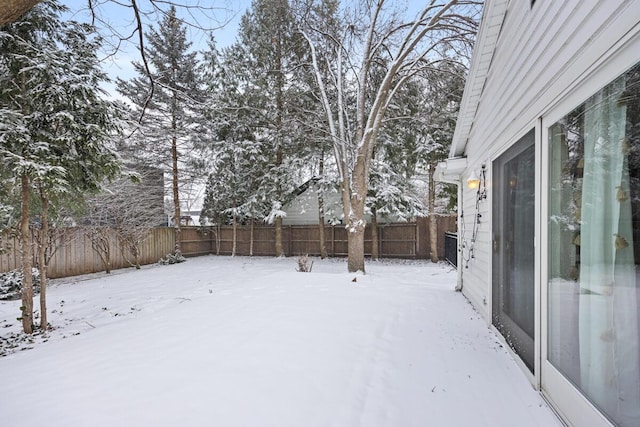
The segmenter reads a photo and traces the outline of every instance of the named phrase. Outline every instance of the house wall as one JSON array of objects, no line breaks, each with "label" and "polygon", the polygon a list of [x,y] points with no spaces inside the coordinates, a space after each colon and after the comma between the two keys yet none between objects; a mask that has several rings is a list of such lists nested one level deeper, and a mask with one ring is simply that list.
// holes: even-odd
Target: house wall
[{"label": "house wall", "polygon": [[[299,225],[318,224],[319,218],[319,208],[317,192],[317,186],[311,185],[307,190],[296,196],[293,200],[282,208],[288,214],[283,219],[283,225]],[[338,193],[330,193],[325,196],[324,204],[325,206],[325,224],[329,224],[332,217],[338,217],[343,213],[338,207],[340,202]]]},{"label": "house wall", "polygon": [[[490,323],[491,247],[491,162],[526,133],[538,126],[538,119],[565,102],[567,113],[627,68],[640,60],[640,51],[638,14],[640,10],[640,0],[567,0],[563,1],[539,0],[531,7],[529,1],[511,1],[507,3],[498,0],[486,2],[485,14],[498,7],[507,7],[482,89],[481,98],[475,111],[461,113],[475,115],[469,133],[461,137],[457,154],[466,154],[469,166],[462,178],[464,183],[471,171],[479,172],[481,164],[486,164],[488,198],[480,202],[476,211],[476,191],[463,188],[462,221],[466,236],[460,236],[469,246],[476,212],[481,215],[473,255],[466,269],[464,262],[461,268],[464,293]],[[617,55],[614,66],[608,60],[620,49],[626,49],[630,54]],[[540,129],[536,129],[536,150],[540,159]],[[483,28],[485,35],[497,29]],[[542,175],[538,170],[536,175],[539,179]],[[489,60],[485,57],[473,61]]]},{"label": "house wall", "polygon": [[[318,214],[319,208],[317,192],[317,187],[312,185],[303,192],[297,195],[293,200],[286,204],[283,208],[287,215],[283,219],[283,225],[303,225],[318,224],[319,219]],[[343,215],[342,207],[342,203],[338,192],[329,192],[324,195],[324,210],[325,224],[338,224],[342,223],[341,219]],[[398,217],[383,217],[378,214],[378,223],[389,223],[402,222]],[[367,214],[365,217],[368,223],[371,221],[371,216]]]},{"label": "house wall", "polygon": [[[531,372],[523,366],[523,370],[535,388],[539,388],[567,422],[573,425],[611,425],[609,420],[598,414],[592,403],[579,393],[580,389],[565,378],[548,360],[547,309],[547,259],[548,255],[547,212],[549,154],[547,129],[614,79],[640,61],[640,0],[567,0],[563,1],[537,0],[532,7],[528,1],[487,0],[481,29],[454,138],[451,157],[466,157],[468,168],[460,175],[462,199],[459,226],[462,259],[458,266],[464,293],[490,325],[492,308],[492,205],[494,196],[492,162],[530,131],[535,130],[536,169],[535,222],[535,369]],[[478,200],[476,190],[469,190],[464,184],[471,173],[479,174],[482,164],[486,165],[486,199]]]}]

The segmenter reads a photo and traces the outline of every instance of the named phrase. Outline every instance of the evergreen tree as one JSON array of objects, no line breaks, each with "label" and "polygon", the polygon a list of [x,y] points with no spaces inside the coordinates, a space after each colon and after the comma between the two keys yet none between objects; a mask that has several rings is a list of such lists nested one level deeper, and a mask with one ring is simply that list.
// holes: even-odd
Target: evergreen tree
[{"label": "evergreen tree", "polygon": [[434,263],[439,260],[437,249],[437,223],[436,200],[440,197],[449,199],[448,208],[452,209],[455,205],[457,196],[453,185],[436,183],[434,177],[437,164],[447,158],[455,129],[456,120],[463,92],[467,70],[460,62],[449,60],[440,63],[430,69],[426,70],[423,76],[426,88],[420,110],[420,122],[422,126],[416,151],[419,161],[418,167],[426,172],[428,179],[428,204],[430,235],[431,240],[430,245],[431,259]]},{"label": "evergreen tree", "polygon": [[157,29],[153,28],[146,34],[147,44],[145,52],[152,75],[148,75],[144,64],[137,62],[133,64],[138,76],[128,81],[118,79],[117,90],[133,104],[134,113],[139,120],[138,131],[127,142],[129,154],[136,156],[138,162],[165,168],[171,177],[171,192],[173,200],[173,223],[175,230],[175,252],[181,252],[181,191],[183,183],[190,183],[201,176],[202,171],[197,168],[198,125],[202,120],[202,70],[198,61],[197,52],[190,52],[191,45],[186,36],[186,26],[176,15],[176,8],[172,5]]},{"label": "evergreen tree", "polygon": [[282,240],[282,219],[284,215],[282,209],[287,195],[296,187],[298,158],[293,147],[300,136],[298,100],[296,86],[291,76],[297,64],[297,55],[300,51],[298,40],[295,34],[295,22],[288,0],[253,0],[251,9],[242,17],[239,30],[239,41],[246,50],[246,59],[251,83],[262,90],[259,105],[261,109],[260,123],[263,128],[259,130],[260,138],[268,142],[270,155],[269,166],[262,180],[261,197],[267,201],[271,208],[267,220],[275,224],[275,251],[277,256],[284,255]]},{"label": "evergreen tree", "polygon": [[264,210],[264,205],[256,199],[255,190],[260,184],[253,174],[254,168],[264,162],[259,143],[246,139],[234,140],[229,134],[227,138],[217,143],[216,156],[208,182],[203,207],[202,215],[217,224],[231,224],[234,229],[232,255],[236,254],[237,228],[238,224],[247,221],[251,221]]},{"label": "evergreen tree", "polygon": [[210,158],[208,164],[210,171],[206,189],[201,218],[216,225],[232,224],[234,228],[234,242],[231,254],[235,255],[236,232],[238,223],[248,221],[252,223],[255,218],[263,219],[266,215],[266,203],[261,193],[262,178],[268,165],[268,149],[261,135],[261,118],[263,113],[258,106],[265,99],[261,89],[252,83],[245,49],[239,42],[227,48],[219,55],[213,40],[209,44],[209,51],[205,53],[205,76],[209,95],[207,112],[208,118],[208,150]]},{"label": "evergreen tree", "polygon": [[[117,114],[113,104],[102,97],[99,84],[107,78],[100,69],[96,53],[99,47],[99,40],[90,38],[94,28],[72,22],[61,23],[60,15],[65,9],[53,1],[44,1],[15,23],[0,29],[0,88],[0,142],[2,169],[11,171],[17,179],[15,189],[19,188],[20,210],[19,233],[22,257],[23,282],[22,297],[22,321],[24,332],[31,333],[33,329],[32,235],[30,229],[34,189],[39,197],[40,221],[47,236],[49,202],[62,194],[77,194],[98,189],[103,178],[114,175],[118,166],[115,155],[105,145],[114,129],[114,118]],[[41,244],[39,260],[45,282],[41,286],[41,327],[46,329],[46,265]]]},{"label": "evergreen tree", "polygon": [[[325,241],[325,225],[327,221],[333,224],[339,223],[343,216],[341,206],[327,203],[329,193],[335,193],[340,186],[340,181],[333,153],[332,137],[323,106],[318,97],[313,69],[309,66],[311,59],[304,40],[298,31],[295,35],[303,41],[304,50],[297,52],[296,60],[298,64],[290,74],[295,81],[295,85],[299,122],[299,130],[302,135],[296,140],[300,142],[294,150],[299,163],[298,168],[306,178],[313,177],[314,183],[313,187],[317,193],[318,209],[318,229],[321,258],[327,257]],[[314,23],[316,30],[324,34],[339,34],[341,23],[339,16],[339,2],[335,0],[321,0],[304,3],[300,1],[296,3],[298,17]],[[327,63],[319,64],[319,70],[328,81],[333,77],[328,62],[338,60],[331,44],[321,42],[316,47],[322,54],[323,58],[327,58]],[[335,102],[336,91],[330,90],[329,97]]]}]

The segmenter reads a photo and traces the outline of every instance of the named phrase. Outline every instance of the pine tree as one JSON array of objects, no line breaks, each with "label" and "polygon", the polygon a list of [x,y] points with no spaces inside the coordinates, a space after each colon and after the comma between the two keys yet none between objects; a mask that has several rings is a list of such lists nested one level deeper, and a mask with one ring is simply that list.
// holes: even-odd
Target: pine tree
[{"label": "pine tree", "polygon": [[261,100],[259,104],[262,110],[260,135],[270,144],[270,165],[263,176],[261,189],[263,198],[272,206],[267,221],[275,223],[275,256],[285,255],[282,240],[282,219],[284,215],[282,208],[287,194],[295,188],[297,156],[292,148],[295,140],[299,137],[296,105],[298,101],[296,94],[295,85],[290,76],[297,63],[296,59],[299,49],[298,39],[295,35],[295,27],[294,18],[288,0],[253,0],[251,9],[242,18],[239,30],[239,40],[246,50],[251,82],[261,90]]},{"label": "pine tree", "polygon": [[202,75],[197,53],[190,51],[191,45],[186,36],[186,25],[176,16],[176,7],[172,5],[157,29],[153,28],[146,34],[147,44],[145,52],[152,74],[153,85],[144,65],[138,62],[133,63],[138,76],[128,81],[118,80],[117,89],[119,93],[130,100],[134,107],[134,112],[139,121],[138,131],[128,142],[130,153],[136,154],[139,162],[163,167],[171,174],[171,192],[173,200],[173,221],[175,232],[175,252],[181,252],[181,193],[182,185],[198,178],[201,172],[194,170],[193,166],[197,164],[195,150],[198,145],[198,134],[196,130],[202,119]]},{"label": "pine tree", "polygon": [[234,229],[232,255],[235,255],[237,228],[239,222],[249,221],[253,224],[254,219],[266,217],[266,203],[261,193],[262,178],[268,165],[268,149],[261,135],[263,111],[258,106],[265,100],[261,89],[252,84],[245,47],[238,43],[226,48],[219,54],[212,40],[205,55],[205,75],[209,97],[207,104],[208,130],[209,175],[206,189],[201,218],[216,225],[232,224]]},{"label": "pine tree", "polygon": [[[61,23],[60,15],[65,9],[53,1],[44,1],[15,23],[0,29],[0,67],[3,71],[0,83],[0,139],[3,170],[10,170],[17,179],[20,197],[20,217],[19,232],[22,258],[23,281],[22,298],[22,322],[25,333],[32,333],[33,325],[32,237],[30,228],[33,188],[37,188],[40,204],[40,220],[46,234],[49,200],[65,193],[77,194],[98,189],[103,178],[114,175],[118,167],[115,154],[104,145],[114,130],[116,111],[113,104],[102,97],[99,84],[107,78],[99,68],[97,56],[100,41],[89,38],[93,31],[90,26],[69,22]],[[41,327],[46,329],[46,265],[41,251],[39,257],[45,282],[41,286]]]},{"label": "pine tree", "polygon": [[436,200],[440,198],[449,198],[449,209],[456,203],[457,193],[447,184],[436,184],[434,177],[437,164],[448,157],[450,145],[453,137],[457,115],[463,92],[467,68],[457,61],[444,61],[426,71],[423,75],[425,90],[419,113],[419,121],[422,125],[416,152],[418,156],[418,167],[426,171],[428,179],[428,204],[430,235],[430,246],[431,260],[436,263],[439,259],[437,247],[437,223]]}]

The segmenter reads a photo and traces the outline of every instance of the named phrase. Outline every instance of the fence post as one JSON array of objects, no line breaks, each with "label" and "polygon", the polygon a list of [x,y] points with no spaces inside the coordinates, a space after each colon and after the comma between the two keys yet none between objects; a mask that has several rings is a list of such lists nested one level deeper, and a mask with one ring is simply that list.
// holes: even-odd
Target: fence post
[{"label": "fence post", "polygon": [[331,227],[331,256],[335,256],[335,225],[332,224]]}]

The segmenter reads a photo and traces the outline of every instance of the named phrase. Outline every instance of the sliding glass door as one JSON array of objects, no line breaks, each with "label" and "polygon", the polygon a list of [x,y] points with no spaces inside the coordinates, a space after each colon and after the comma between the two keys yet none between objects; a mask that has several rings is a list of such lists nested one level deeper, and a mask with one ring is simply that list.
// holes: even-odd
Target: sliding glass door
[{"label": "sliding glass door", "polygon": [[534,364],[535,247],[535,137],[533,129],[493,163],[493,259],[492,322],[515,352],[519,355],[529,369],[533,372]]},{"label": "sliding glass door", "polygon": [[[582,397],[561,410],[575,410],[576,418],[595,407],[612,423],[619,426],[640,426],[640,294],[638,290],[640,269],[640,64],[619,77],[568,114],[548,128],[549,158],[548,236],[547,333],[547,361],[551,366],[542,378],[543,384],[553,399],[560,401],[573,393],[571,388]],[[584,418],[583,421],[595,426],[596,420]]]}]

